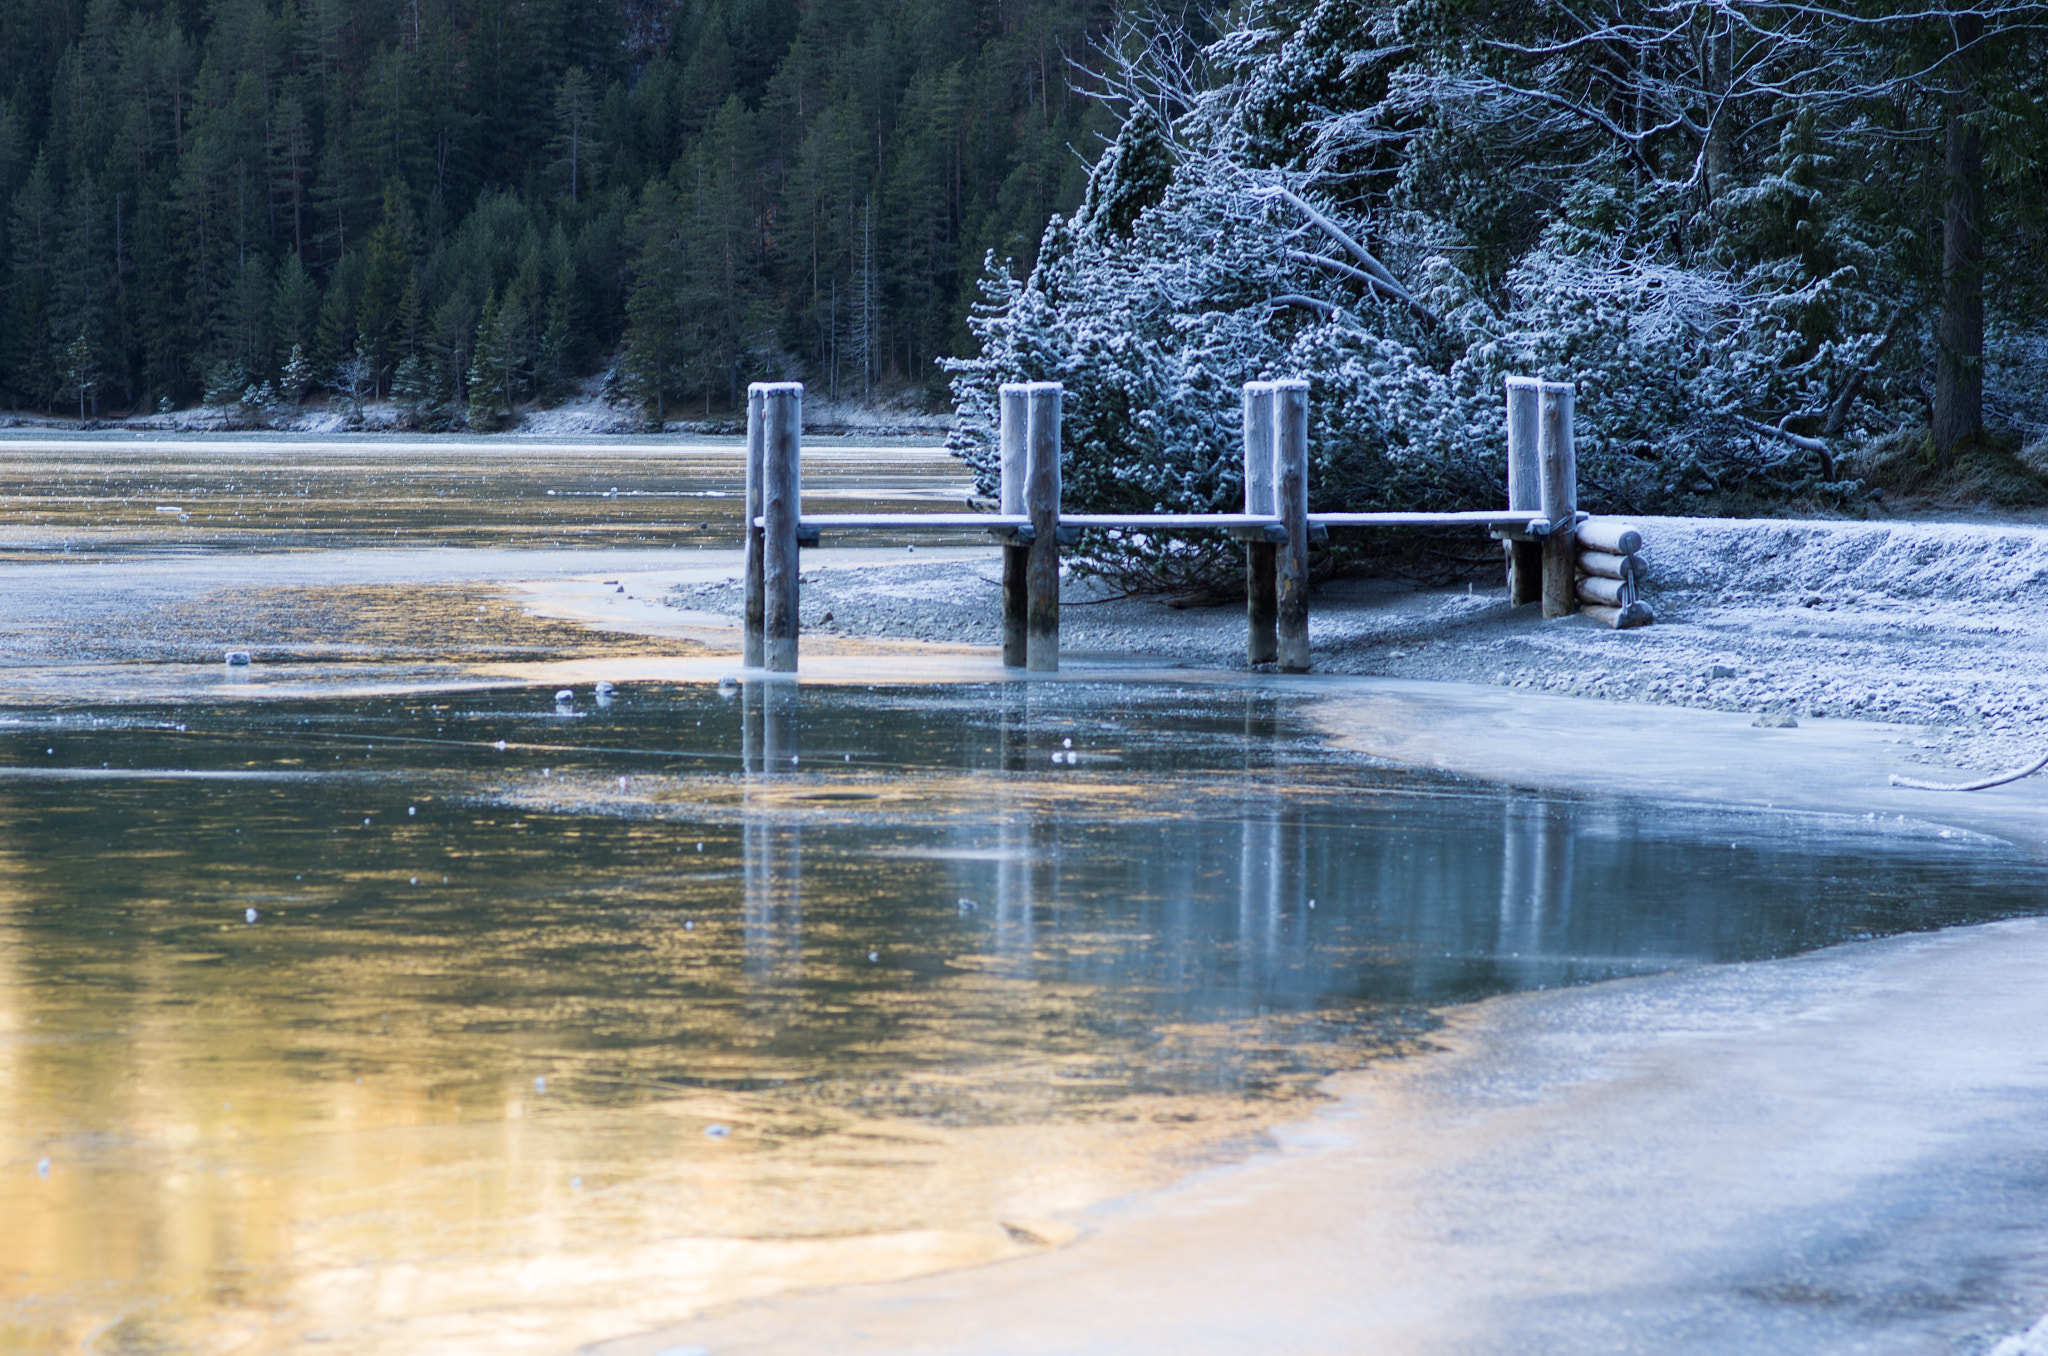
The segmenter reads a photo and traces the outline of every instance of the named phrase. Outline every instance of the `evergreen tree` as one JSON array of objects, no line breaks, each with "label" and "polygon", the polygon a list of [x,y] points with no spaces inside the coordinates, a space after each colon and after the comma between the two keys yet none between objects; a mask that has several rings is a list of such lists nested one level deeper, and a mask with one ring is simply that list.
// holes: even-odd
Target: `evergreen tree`
[{"label": "evergreen tree", "polygon": [[656,423],[665,419],[668,399],[680,389],[684,361],[685,293],[687,237],[677,196],[665,179],[648,183],[629,228],[637,244],[632,262],[633,284],[627,306],[629,323],[624,361],[627,388]]},{"label": "evergreen tree", "polygon": [[81,428],[87,423],[89,406],[96,414],[97,396],[101,381],[97,346],[85,332],[81,331],[65,348],[66,387],[78,402],[78,417]]},{"label": "evergreen tree", "polygon": [[504,309],[497,294],[492,294],[485,303],[477,326],[466,383],[468,395],[467,422],[472,429],[482,432],[494,430],[511,411],[512,360],[502,321]]},{"label": "evergreen tree", "polygon": [[315,347],[321,308],[318,286],[296,252],[286,254],[279,266],[271,306],[270,329],[278,350],[283,353],[304,355],[306,351]]},{"label": "evergreen tree", "polygon": [[280,396],[295,411],[302,405],[306,394],[316,383],[314,368],[306,353],[303,343],[294,342],[281,369],[279,384]]},{"label": "evergreen tree", "polygon": [[7,326],[5,335],[8,387],[16,398],[42,403],[55,388],[48,321],[54,294],[54,269],[59,250],[59,225],[56,196],[50,181],[47,158],[40,154],[13,202],[9,234],[12,250]]},{"label": "evergreen tree", "polygon": [[587,72],[580,66],[573,66],[564,75],[555,100],[554,115],[557,131],[554,141],[556,169],[563,175],[570,203],[578,202],[582,190],[596,173],[599,148],[591,133],[597,112],[596,96]]},{"label": "evergreen tree", "polygon": [[432,428],[438,423],[439,405],[435,398],[434,384],[426,361],[416,353],[408,354],[399,362],[392,381],[392,395],[402,426],[408,428]]}]

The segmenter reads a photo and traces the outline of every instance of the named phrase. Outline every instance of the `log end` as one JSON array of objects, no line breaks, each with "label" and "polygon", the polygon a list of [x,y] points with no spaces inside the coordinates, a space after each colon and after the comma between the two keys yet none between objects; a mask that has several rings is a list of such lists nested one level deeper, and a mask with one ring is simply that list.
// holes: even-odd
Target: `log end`
[{"label": "log end", "polygon": [[1654,613],[1647,603],[1635,601],[1619,606],[1583,604],[1580,609],[1581,614],[1597,620],[1613,629],[1632,629],[1653,624]]},{"label": "log end", "polygon": [[1635,555],[1643,549],[1643,539],[1640,530],[1622,520],[1602,517],[1591,517],[1580,523],[1577,532],[1580,546],[1602,552],[1625,556]]}]

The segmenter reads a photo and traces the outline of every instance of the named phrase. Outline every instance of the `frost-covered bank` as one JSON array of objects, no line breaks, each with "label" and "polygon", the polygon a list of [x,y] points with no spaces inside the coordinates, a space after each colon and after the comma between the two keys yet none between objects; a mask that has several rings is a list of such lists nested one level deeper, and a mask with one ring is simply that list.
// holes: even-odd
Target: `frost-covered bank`
[{"label": "frost-covered bank", "polygon": [[[1387,580],[1345,580],[1319,591],[1312,603],[1312,638],[1318,670],[1513,686],[1611,700],[1688,706],[1800,719],[1851,718],[1892,723],[1928,762],[1976,768],[2016,762],[2048,737],[2048,528],[1985,525],[1645,518],[1657,625],[1615,633],[1584,620],[1544,623],[1533,608],[1511,609],[1493,581],[1435,589]],[[908,552],[899,566],[808,571],[803,594],[803,625],[813,633],[986,646],[1000,643],[996,564],[965,562],[924,563]],[[1154,599],[1109,597],[1096,584],[1070,579],[1063,614],[1063,648],[1073,655],[1149,655],[1199,667],[1243,666],[1243,614],[1235,607],[1176,610]],[[689,586],[670,597],[679,606],[737,616],[740,588],[728,582]]]},{"label": "frost-covered bank", "polygon": [[1590,652],[1577,627],[1537,631],[1491,676],[1493,681],[1593,696],[1823,718],[1855,718],[1922,726],[1914,741],[1934,759],[1977,768],[2012,761],[2048,737],[2048,678],[2038,660],[2048,636],[2048,530],[1986,525],[1647,519],[1659,624],[1605,650],[1619,661],[1588,671],[1581,661]]}]

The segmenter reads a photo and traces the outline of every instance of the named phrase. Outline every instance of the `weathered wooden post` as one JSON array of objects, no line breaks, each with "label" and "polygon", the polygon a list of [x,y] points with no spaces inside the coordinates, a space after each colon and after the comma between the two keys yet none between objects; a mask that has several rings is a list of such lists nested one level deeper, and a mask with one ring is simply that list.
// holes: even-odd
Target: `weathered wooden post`
[{"label": "weathered wooden post", "polygon": [[[1000,514],[1007,516],[1024,515],[1030,387],[1026,384],[1008,383],[1000,386]],[[1029,547],[1012,538],[1002,546],[1002,656],[1006,667],[1024,667],[1027,661],[1027,600],[1026,577]]]},{"label": "weathered wooden post", "polygon": [[1026,666],[1030,671],[1053,672],[1059,668],[1059,524],[1061,493],[1061,412],[1063,388],[1059,383],[1032,383],[1028,389],[1027,462],[1024,492],[1033,535],[1027,549],[1026,572],[1027,613]]},{"label": "weathered wooden post", "polygon": [[[1543,510],[1539,444],[1540,379],[1527,377],[1506,378],[1508,508],[1535,517]],[[1507,557],[1507,579],[1511,605],[1519,606],[1541,598],[1542,548],[1539,542],[1509,538],[1503,543]]]},{"label": "weathered wooden post", "polygon": [[1543,382],[1539,392],[1538,445],[1540,468],[1542,514],[1550,526],[1541,548],[1543,616],[1547,619],[1568,616],[1577,610],[1576,483],[1574,436],[1574,388],[1571,383]]},{"label": "weathered wooden post", "polygon": [[1299,673],[1310,671],[1308,626],[1309,530],[1307,519],[1308,463],[1308,381],[1296,380],[1273,382],[1276,507],[1287,535],[1278,565],[1276,621],[1278,665],[1283,672]]},{"label": "weathered wooden post", "polygon": [[764,624],[766,668],[776,672],[796,672],[798,665],[799,548],[798,535],[800,524],[801,383],[770,383],[759,386],[762,402],[763,450],[763,492]]},{"label": "weathered wooden post", "polygon": [[763,530],[756,523],[763,513],[763,466],[762,383],[751,383],[748,389],[748,416],[743,509],[743,552],[745,567],[743,598],[743,663],[748,669],[765,666]]},{"label": "weathered wooden post", "polygon": [[[1277,513],[1275,489],[1274,386],[1272,382],[1249,382],[1243,388],[1244,512],[1248,515],[1273,515]],[[1277,623],[1277,543],[1256,535],[1246,542],[1246,577],[1248,630],[1247,659],[1250,666],[1273,662],[1278,658]]]}]

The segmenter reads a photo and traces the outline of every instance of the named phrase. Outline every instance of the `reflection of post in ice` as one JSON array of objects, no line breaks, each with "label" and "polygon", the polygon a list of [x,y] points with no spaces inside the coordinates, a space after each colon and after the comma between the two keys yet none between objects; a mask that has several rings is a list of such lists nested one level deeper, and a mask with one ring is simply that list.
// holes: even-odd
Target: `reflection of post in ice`
[{"label": "reflection of post in ice", "polygon": [[1039,871],[1039,855],[1049,834],[1040,816],[1017,804],[1006,788],[997,827],[997,852],[991,936],[993,951],[1018,972],[1030,970],[1036,947],[1036,913],[1038,894],[1047,873]]},{"label": "reflection of post in ice", "polygon": [[[1269,779],[1262,788],[1256,779],[1248,783],[1240,827],[1237,944],[1242,977],[1247,983],[1265,980],[1298,961],[1308,935],[1309,828],[1299,808]],[[1249,691],[1244,696],[1244,771],[1271,777],[1277,765],[1276,744],[1279,733],[1275,698],[1269,693]]]},{"label": "reflection of post in ice", "polygon": [[746,971],[754,977],[792,978],[800,966],[802,945],[802,853],[801,828],[793,824],[779,824],[750,812],[742,825],[743,876],[744,880],[743,929]]},{"label": "reflection of post in ice", "polygon": [[1309,828],[1299,808],[1289,804],[1275,788],[1265,798],[1263,807],[1247,803],[1240,827],[1237,944],[1243,982],[1264,982],[1301,963],[1309,942]]},{"label": "reflection of post in ice", "polygon": [[786,679],[745,681],[741,688],[742,740],[742,771],[749,775],[790,775],[800,767],[798,741],[800,693],[796,684]]},{"label": "reflection of post in ice", "polygon": [[[743,923],[746,968],[752,976],[791,977],[800,964],[802,939],[801,870],[801,826],[776,822],[773,804],[754,805],[750,794],[742,825],[743,878],[744,882]],[[749,781],[794,775],[800,763],[797,746],[799,691],[795,683],[782,680],[746,682],[742,696],[743,769]]]},{"label": "reflection of post in ice", "polygon": [[1503,968],[1535,970],[1546,966],[1541,958],[1560,949],[1558,932],[1567,926],[1574,851],[1571,818],[1565,807],[1543,800],[1515,798],[1504,805],[1498,928],[1494,946]]},{"label": "reflection of post in ice", "polygon": [[1032,966],[1037,943],[1037,914],[1041,891],[1048,889],[1050,872],[1041,869],[1041,856],[1053,848],[1053,827],[1031,797],[1021,794],[1022,788],[1008,779],[1015,774],[1032,774],[1050,766],[1049,750],[1058,743],[1033,730],[1032,687],[1025,683],[1006,683],[997,694],[999,725],[997,760],[1002,779],[996,818],[995,875],[988,922],[992,951],[1017,972],[1027,972]]},{"label": "reflection of post in ice", "polygon": [[[999,707],[999,768],[1006,773],[1035,771],[1037,766],[1032,760],[1033,742],[1031,724],[1031,689],[1028,683],[1012,682],[1003,685],[996,697]],[[1041,751],[1039,758],[1042,762],[1046,755]]]},{"label": "reflection of post in ice", "polygon": [[1247,769],[1275,767],[1280,730],[1277,698],[1271,693],[1248,689],[1243,698],[1244,740],[1244,765]]},{"label": "reflection of post in ice", "polygon": [[757,681],[748,681],[741,684],[740,699],[742,731],[742,772],[750,777],[761,771],[762,708],[765,684]]}]

